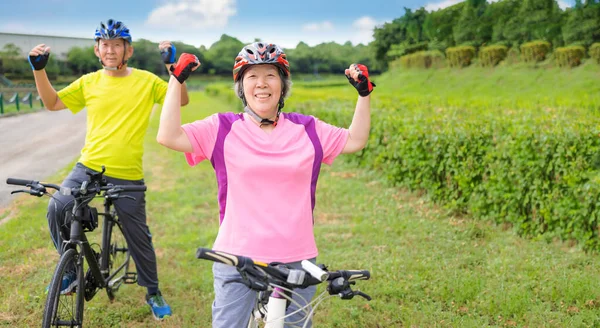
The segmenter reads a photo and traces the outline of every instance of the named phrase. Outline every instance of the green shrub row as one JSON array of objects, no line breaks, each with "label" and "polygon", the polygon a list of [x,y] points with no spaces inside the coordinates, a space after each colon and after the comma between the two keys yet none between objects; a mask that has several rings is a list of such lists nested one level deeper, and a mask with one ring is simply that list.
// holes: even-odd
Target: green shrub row
[{"label": "green shrub row", "polygon": [[[471,113],[475,120],[453,113],[439,113],[432,109],[418,112],[402,108],[382,112],[379,108],[377,116],[373,117],[371,135],[368,147],[357,156],[349,157],[361,165],[381,170],[393,184],[415,190],[424,190],[434,201],[460,213],[467,213],[473,217],[511,226],[521,235],[552,240],[574,240],[587,249],[600,250],[598,227],[600,216],[600,140],[597,129],[599,120],[569,118],[546,115],[509,115],[501,112],[484,114]],[[352,115],[341,108],[352,108],[351,104],[327,103],[317,105],[313,102],[308,102],[300,109],[333,124],[348,126]]]},{"label": "green shrub row", "polygon": [[[543,41],[534,41],[521,45],[520,50],[514,47],[509,49],[503,45],[493,45],[481,48],[478,53],[474,47],[470,46],[465,46],[453,47],[446,49],[446,58],[436,51],[424,51],[404,56],[390,63],[390,68],[396,68],[399,66],[409,68],[419,68],[442,67],[446,65],[453,67],[465,67],[471,65],[474,58],[478,56],[480,65],[486,67],[492,67],[505,60],[512,64],[521,60],[527,63],[535,63],[543,61],[549,57],[551,49],[550,43]],[[586,56],[586,52],[584,46],[575,45],[571,46],[556,48],[552,54],[557,66],[562,67],[574,67],[580,65],[582,61]],[[589,49],[589,57],[593,59],[596,63],[600,64],[600,43],[594,43]]]}]

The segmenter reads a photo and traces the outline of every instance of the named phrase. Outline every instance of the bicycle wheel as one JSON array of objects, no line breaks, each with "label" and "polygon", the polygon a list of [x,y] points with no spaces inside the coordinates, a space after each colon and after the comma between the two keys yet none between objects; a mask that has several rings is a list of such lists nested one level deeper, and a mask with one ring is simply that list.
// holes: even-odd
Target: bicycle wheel
[{"label": "bicycle wheel", "polygon": [[128,247],[122,228],[121,223],[113,217],[110,224],[110,237],[109,248],[107,252],[109,255],[109,261],[108,265],[109,273],[109,279],[106,289],[108,297],[111,301],[115,299],[115,294],[123,283],[130,283],[131,277],[131,273],[129,272],[130,256]]},{"label": "bicycle wheel", "polygon": [[[85,282],[83,272],[83,262],[78,265],[77,263],[79,255],[75,249],[68,249],[61,257],[55,271],[49,288],[44,311],[42,327],[46,328],[51,327],[59,327],[63,326],[70,327],[82,327],[83,323],[84,296],[85,286]],[[75,277],[76,281],[74,289],[67,293],[61,293],[63,285],[63,277],[71,272],[75,268]]]}]

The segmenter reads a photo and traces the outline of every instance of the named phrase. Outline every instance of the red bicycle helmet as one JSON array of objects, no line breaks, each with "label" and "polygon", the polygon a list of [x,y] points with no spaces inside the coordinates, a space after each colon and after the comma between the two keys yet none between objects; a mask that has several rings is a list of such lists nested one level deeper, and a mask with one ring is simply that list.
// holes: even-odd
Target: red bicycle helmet
[{"label": "red bicycle helmet", "polygon": [[236,58],[233,68],[233,78],[235,83],[242,75],[243,71],[250,65],[265,64],[273,64],[279,67],[283,71],[286,76],[290,76],[289,62],[288,61],[285,54],[280,47],[275,44],[262,42],[254,42],[243,47]]}]

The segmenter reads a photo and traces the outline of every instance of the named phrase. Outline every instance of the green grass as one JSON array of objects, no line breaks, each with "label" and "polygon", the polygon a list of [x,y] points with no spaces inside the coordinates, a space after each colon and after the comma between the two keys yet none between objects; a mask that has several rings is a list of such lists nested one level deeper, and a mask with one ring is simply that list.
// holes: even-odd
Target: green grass
[{"label": "green grass", "polygon": [[[383,174],[358,169],[344,161],[352,155],[343,155],[331,167],[323,166],[317,192],[317,204],[315,212],[315,232],[320,252],[318,260],[333,269],[369,269],[372,274],[372,280],[359,282],[357,287],[374,298],[370,303],[360,298],[347,301],[332,299],[325,302],[316,314],[316,327],[525,327],[599,327],[600,295],[600,260],[596,254],[588,254],[566,244],[520,239],[510,230],[454,215],[429,203],[425,197],[386,186]],[[163,293],[173,309],[174,316],[157,325],[143,301],[145,290],[137,286],[124,286],[114,303],[110,303],[102,291],[86,305],[85,324],[92,327],[210,327],[212,292],[211,264],[194,258],[196,247],[211,247],[218,229],[218,209],[214,174],[208,161],[192,168],[187,165],[182,154],[161,147],[154,141],[159,113],[154,114],[147,137],[145,161],[148,218],[159,262],[159,276]],[[43,293],[58,259],[50,240],[45,215],[47,199],[21,197],[1,214],[12,218],[0,227],[0,326],[39,326],[45,297]],[[191,105],[182,110],[185,122],[203,118],[216,111],[237,110],[241,107],[196,92],[191,94]],[[293,98],[307,92],[298,87],[290,100],[288,110],[294,110]],[[70,168],[65,168],[50,180],[57,183],[67,174]],[[356,98],[349,86],[342,92],[345,99]],[[342,87],[332,87],[317,91],[330,95]],[[380,89],[382,93],[391,92],[389,85]]]},{"label": "green grass", "polygon": [[19,104],[19,108],[18,110],[16,104],[12,103],[13,104],[8,104],[4,103],[3,106],[3,113],[0,113],[0,117],[3,114],[9,114],[26,113],[41,110],[42,106],[39,102],[39,101],[34,100],[31,108],[29,104],[30,103],[21,103]]},{"label": "green grass", "polygon": [[507,66],[492,68],[469,67],[462,69],[398,69],[385,73],[380,79],[373,79],[386,89],[380,91],[393,98],[398,102],[421,105],[429,104],[447,107],[470,108],[499,108],[516,110],[539,108],[543,109],[556,108],[585,108],[600,110],[600,85],[596,82],[600,76],[600,65],[590,63],[572,69],[550,68],[535,68],[519,66]]}]

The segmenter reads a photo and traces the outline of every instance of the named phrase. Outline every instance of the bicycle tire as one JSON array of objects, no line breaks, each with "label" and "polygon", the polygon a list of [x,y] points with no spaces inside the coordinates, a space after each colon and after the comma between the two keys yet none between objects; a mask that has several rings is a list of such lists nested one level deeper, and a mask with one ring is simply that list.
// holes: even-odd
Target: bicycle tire
[{"label": "bicycle tire", "polygon": [[[49,288],[44,310],[42,328],[59,327],[63,326],[70,327],[83,327],[83,318],[85,281],[83,271],[83,262],[77,264],[79,256],[78,252],[74,249],[68,249],[61,257],[55,271]],[[76,267],[76,282],[75,291],[67,294],[61,294],[62,279],[64,275],[71,266]]]},{"label": "bicycle tire", "polygon": [[108,270],[108,277],[115,276],[107,283],[106,290],[109,300],[114,301],[116,293],[122,284],[126,282],[127,275],[129,270],[130,260],[130,256],[128,246],[123,231],[121,223],[116,218],[113,214],[109,228],[110,226],[109,249],[105,251],[107,252],[109,257]]}]

